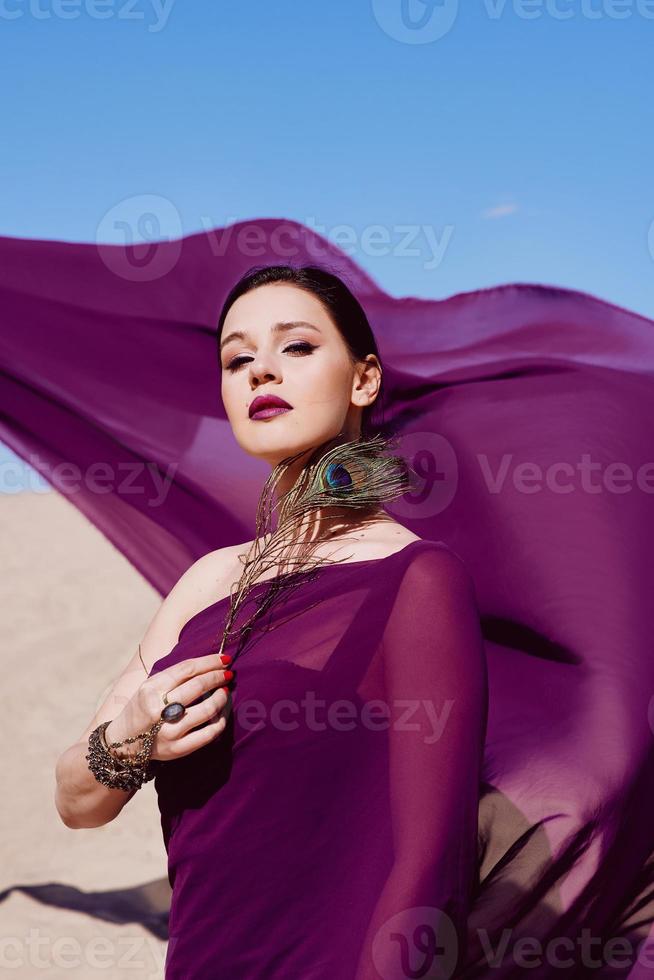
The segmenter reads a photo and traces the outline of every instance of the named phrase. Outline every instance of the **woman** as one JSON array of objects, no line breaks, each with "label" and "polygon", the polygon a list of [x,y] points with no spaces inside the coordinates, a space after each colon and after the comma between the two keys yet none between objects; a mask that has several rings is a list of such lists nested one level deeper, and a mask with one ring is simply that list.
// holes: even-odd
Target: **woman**
[{"label": "woman", "polygon": [[[335,504],[309,510],[276,537],[284,559],[268,574],[253,576],[243,606],[255,621],[240,637],[238,616],[221,655],[215,652],[228,619],[231,588],[256,562],[259,539],[209,553],[189,567],[161,605],[133,659],[79,741],[58,760],[56,804],[68,827],[94,827],[114,819],[136,790],[104,786],[89,769],[87,740],[106,721],[105,742],[136,759],[135,737],[149,728],[155,731],[150,748],[173,890],[166,971],[168,980],[212,977],[366,980],[379,977],[451,976],[464,957],[467,919],[478,876],[478,807],[487,712],[486,666],[473,584],[461,559],[442,542],[420,539],[391,518],[379,502],[358,508]],[[245,276],[227,297],[218,323],[222,397],[235,438],[244,451],[282,472],[275,489],[282,499],[294,489],[322,446],[365,443],[374,429],[370,418],[381,393],[382,369],[375,341],[362,307],[339,278],[315,268],[270,267]],[[283,602],[256,622],[271,588],[287,583]],[[163,704],[184,706],[178,720],[162,720]],[[318,559],[319,569],[307,578],[303,560],[308,552]]]}]

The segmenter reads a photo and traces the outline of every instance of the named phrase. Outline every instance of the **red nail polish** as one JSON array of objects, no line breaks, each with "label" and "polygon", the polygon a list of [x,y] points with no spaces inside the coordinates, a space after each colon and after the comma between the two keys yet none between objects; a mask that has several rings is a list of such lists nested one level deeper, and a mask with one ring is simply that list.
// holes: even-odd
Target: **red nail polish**
[{"label": "red nail polish", "polygon": [[231,681],[234,676],[234,671],[230,670],[226,670],[224,673],[224,677],[225,681]]},{"label": "red nail polish", "polygon": [[220,658],[223,664],[229,664],[233,658],[232,657],[231,655],[220,655]]}]

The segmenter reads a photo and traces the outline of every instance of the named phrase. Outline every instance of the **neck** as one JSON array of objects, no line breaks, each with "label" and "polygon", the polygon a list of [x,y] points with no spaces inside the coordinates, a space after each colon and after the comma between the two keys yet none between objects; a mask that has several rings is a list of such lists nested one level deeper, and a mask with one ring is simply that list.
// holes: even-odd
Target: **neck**
[{"label": "neck", "polygon": [[313,511],[305,517],[284,541],[284,545],[290,549],[311,543],[315,544],[336,540],[344,539],[358,531],[362,531],[369,525],[392,522],[392,518],[386,513],[380,505],[375,505],[364,511],[360,508],[330,506]]},{"label": "neck", "polygon": [[[367,508],[337,505],[331,505],[309,511],[290,532],[284,545],[292,549],[303,544],[322,542],[345,537],[372,524],[390,522],[393,520],[385,511],[379,502]],[[287,466],[277,481],[275,495],[278,501],[292,489],[316,448],[312,447]]]}]

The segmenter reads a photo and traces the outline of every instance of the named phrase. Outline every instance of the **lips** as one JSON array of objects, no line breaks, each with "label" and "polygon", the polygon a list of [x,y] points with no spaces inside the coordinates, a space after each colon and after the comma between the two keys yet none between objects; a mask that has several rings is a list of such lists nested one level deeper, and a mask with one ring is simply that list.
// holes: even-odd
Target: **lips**
[{"label": "lips", "polygon": [[249,407],[249,417],[252,419],[261,419],[266,418],[292,410],[292,406],[283,399],[273,395],[256,396]]}]

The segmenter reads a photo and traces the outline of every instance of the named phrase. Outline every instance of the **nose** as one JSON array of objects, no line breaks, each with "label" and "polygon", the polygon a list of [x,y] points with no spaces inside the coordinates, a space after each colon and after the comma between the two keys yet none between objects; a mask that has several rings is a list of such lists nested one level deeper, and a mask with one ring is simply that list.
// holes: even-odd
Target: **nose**
[{"label": "nose", "polygon": [[278,380],[279,373],[275,366],[271,357],[262,352],[257,354],[250,363],[249,377],[251,385],[255,387],[267,382]]}]

